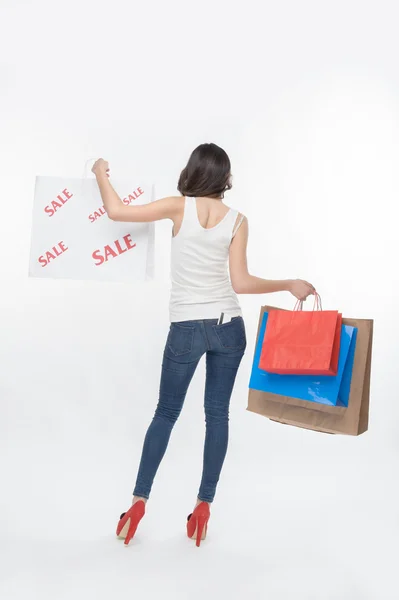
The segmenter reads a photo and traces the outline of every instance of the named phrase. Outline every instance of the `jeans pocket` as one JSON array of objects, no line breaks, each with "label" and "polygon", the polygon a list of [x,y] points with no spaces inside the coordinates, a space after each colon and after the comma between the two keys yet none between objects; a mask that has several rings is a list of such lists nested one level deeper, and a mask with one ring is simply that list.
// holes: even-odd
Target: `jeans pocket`
[{"label": "jeans pocket", "polygon": [[193,348],[194,336],[195,329],[193,326],[183,325],[172,323],[170,329],[167,341],[167,346],[173,355],[178,356],[182,356],[191,352]]},{"label": "jeans pocket", "polygon": [[244,322],[242,317],[235,317],[230,322],[219,325],[214,325],[213,327],[217,337],[222,347],[232,351],[245,350],[246,346],[246,335]]}]

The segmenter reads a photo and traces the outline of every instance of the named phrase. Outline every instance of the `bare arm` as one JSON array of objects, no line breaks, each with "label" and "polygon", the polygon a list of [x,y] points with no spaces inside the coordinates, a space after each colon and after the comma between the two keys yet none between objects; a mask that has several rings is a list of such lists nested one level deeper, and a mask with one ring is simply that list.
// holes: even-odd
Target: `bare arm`
[{"label": "bare arm", "polygon": [[164,219],[169,219],[174,220],[178,214],[182,206],[182,199],[179,197],[168,197],[148,204],[135,206],[125,206],[109,181],[108,170],[109,172],[108,163],[100,158],[95,164],[92,169],[97,181],[104,206],[108,216],[112,220],[122,222],[151,222]]},{"label": "bare arm", "polygon": [[245,217],[242,223],[231,243],[229,259],[230,273],[232,285],[236,293],[241,294],[261,294],[285,291],[289,291],[297,298],[304,301],[308,296],[315,293],[315,290],[311,284],[301,280],[267,280],[251,275],[248,270],[247,257],[247,252],[248,236],[249,232],[247,219]]}]

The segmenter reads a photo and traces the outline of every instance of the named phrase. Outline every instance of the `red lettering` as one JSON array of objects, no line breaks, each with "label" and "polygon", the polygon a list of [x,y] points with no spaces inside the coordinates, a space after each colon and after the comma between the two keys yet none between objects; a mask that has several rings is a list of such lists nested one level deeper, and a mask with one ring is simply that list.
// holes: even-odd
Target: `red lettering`
[{"label": "red lettering", "polygon": [[54,199],[51,203],[51,204],[53,208],[55,213],[57,210],[57,209],[62,207],[62,202],[61,204],[55,200]]},{"label": "red lettering", "polygon": [[88,217],[91,222],[95,222],[97,219],[106,214],[106,210],[105,212],[104,206],[102,206],[93,213],[88,216],[90,217]]},{"label": "red lettering", "polygon": [[45,255],[43,255],[38,258],[38,262],[44,267],[48,265],[50,261],[54,260],[62,254],[68,250],[63,241],[61,241],[55,246],[50,250],[46,251]]},{"label": "red lettering", "polygon": [[103,251],[103,255],[100,249],[95,250],[92,254],[92,256],[95,262],[96,266],[99,266],[105,262],[108,262],[109,258],[114,258],[136,247],[136,244],[132,241],[130,233],[122,238],[122,240],[116,240],[111,244],[105,245]]},{"label": "red lettering", "polygon": [[47,251],[46,254],[46,258],[48,263],[53,259],[57,258],[49,251]]},{"label": "red lettering", "polygon": [[126,197],[121,201],[127,206],[129,205],[137,199],[144,193],[140,187],[139,187]]},{"label": "red lettering", "polygon": [[73,194],[70,194],[67,189],[64,189],[62,193],[64,194],[67,200],[68,200],[73,197]]},{"label": "red lettering", "polygon": [[112,249],[110,245],[106,245],[104,249],[105,255],[105,260],[107,263],[109,256],[116,257],[118,254]]},{"label": "red lettering", "polygon": [[54,215],[55,211],[50,206],[46,206],[45,209],[44,209],[47,214],[49,214],[50,217]]},{"label": "red lettering", "polygon": [[115,245],[118,251],[119,255],[128,251],[128,248],[122,249],[122,248],[119,241],[117,241],[116,240]]},{"label": "red lettering", "polygon": [[96,266],[97,266],[101,265],[104,261],[104,259],[101,255],[100,250],[95,250],[97,251],[93,252],[92,256],[95,261]]},{"label": "red lettering", "polygon": [[123,237],[125,238],[123,238],[126,244],[127,250],[133,249],[136,245],[137,244],[133,244],[130,233]]},{"label": "red lettering", "polygon": [[63,196],[60,194],[56,196],[57,200],[52,200],[51,205],[47,205],[44,209],[44,210],[49,216],[53,216],[57,210],[57,209],[62,207],[69,199],[73,197],[73,194],[69,193],[67,189],[66,189],[62,191]]}]

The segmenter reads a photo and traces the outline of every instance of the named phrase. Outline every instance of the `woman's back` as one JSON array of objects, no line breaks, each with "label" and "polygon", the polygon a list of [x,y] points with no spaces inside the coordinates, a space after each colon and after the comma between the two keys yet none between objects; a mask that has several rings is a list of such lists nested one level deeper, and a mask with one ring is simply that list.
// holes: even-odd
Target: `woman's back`
[{"label": "woman's back", "polygon": [[216,226],[228,214],[231,209],[220,200],[212,198],[201,197],[195,199],[195,203],[197,212],[198,220],[201,226],[205,229],[210,229]]},{"label": "woman's back", "polygon": [[220,200],[204,197],[199,198],[185,197],[181,224],[176,229],[176,233],[172,240],[171,272],[172,284],[170,311],[171,322],[218,318],[222,312],[232,317],[241,315],[241,310],[229,278],[228,268],[229,248],[234,235],[238,217],[238,212],[227,207]]},{"label": "woman's back", "polygon": [[[125,206],[108,181],[108,163],[100,159],[93,167],[108,216],[117,221],[145,222],[169,219],[173,220],[174,234],[172,241],[172,291],[170,308],[171,322],[162,361],[162,371],[157,408],[145,438],[131,509],[121,515],[116,534],[125,538],[125,545],[131,540],[144,513],[156,473],[166,450],[172,429],[182,409],[186,393],[201,358],[206,354],[206,377],[204,401],[206,428],[202,475],[196,508],[189,516],[187,524],[187,536],[196,539],[197,547],[205,536],[210,513],[209,504],[213,502],[228,444],[229,403],[236,376],[246,345],[245,327],[236,293],[264,293],[288,290],[300,301],[315,293],[314,287],[304,281],[268,281],[249,274],[246,255],[248,236],[248,222],[221,202],[226,191],[231,189],[231,170],[230,161],[225,151],[214,144],[204,144],[195,149],[179,178],[178,187],[181,197],[169,197],[146,205]],[[216,322],[221,313],[225,314],[227,322]]]}]

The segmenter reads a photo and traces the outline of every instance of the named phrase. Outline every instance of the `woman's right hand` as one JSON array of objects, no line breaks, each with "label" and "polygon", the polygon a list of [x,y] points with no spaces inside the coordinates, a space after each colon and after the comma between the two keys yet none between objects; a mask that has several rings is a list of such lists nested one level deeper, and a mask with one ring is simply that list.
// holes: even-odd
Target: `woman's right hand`
[{"label": "woman's right hand", "polygon": [[93,166],[92,169],[93,174],[97,177],[102,175],[105,174],[109,177],[109,165],[108,161],[105,160],[101,158],[97,160],[96,161]]},{"label": "woman's right hand", "polygon": [[291,294],[296,298],[301,301],[305,301],[310,295],[315,295],[316,291],[313,285],[308,282],[303,280],[298,279],[296,280],[291,280],[288,288]]}]

